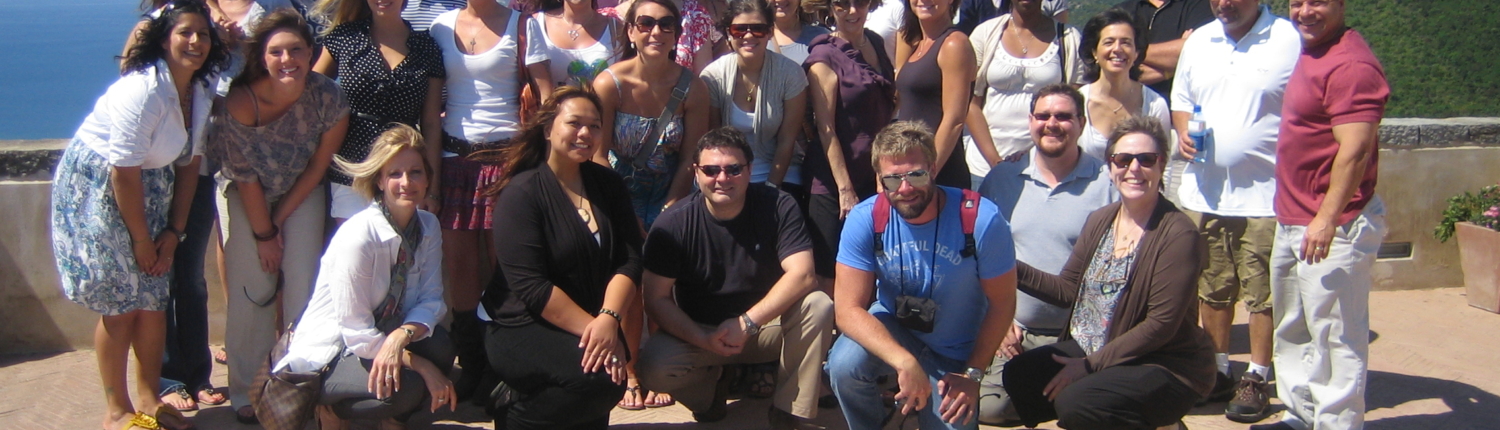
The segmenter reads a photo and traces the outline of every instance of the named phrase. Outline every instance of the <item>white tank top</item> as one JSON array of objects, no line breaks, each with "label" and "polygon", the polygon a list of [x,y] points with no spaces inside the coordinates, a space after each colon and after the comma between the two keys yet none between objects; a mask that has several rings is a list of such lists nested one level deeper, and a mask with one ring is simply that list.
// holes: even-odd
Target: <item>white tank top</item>
[{"label": "white tank top", "polygon": [[519,87],[517,81],[518,41],[516,29],[520,14],[512,13],[498,44],[487,51],[470,55],[459,52],[454,34],[456,19],[461,10],[451,10],[434,19],[430,32],[442,51],[447,76],[446,81],[447,103],[443,129],[449,135],[462,138],[470,142],[491,142],[512,137],[521,127],[519,115]]}]

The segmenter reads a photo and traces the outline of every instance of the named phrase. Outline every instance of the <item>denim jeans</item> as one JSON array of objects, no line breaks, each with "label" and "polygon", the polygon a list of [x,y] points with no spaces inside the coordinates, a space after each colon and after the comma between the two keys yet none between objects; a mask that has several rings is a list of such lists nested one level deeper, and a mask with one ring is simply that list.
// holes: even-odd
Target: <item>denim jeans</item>
[{"label": "denim jeans", "polygon": [[[869,352],[862,346],[845,335],[838,338],[829,354],[826,371],[850,429],[879,429],[887,411],[881,399],[881,391],[876,378],[896,375],[896,370],[877,356]],[[977,419],[966,425],[944,423],[938,411],[942,398],[938,393],[938,381],[947,373],[962,373],[968,367],[964,361],[939,355],[897,323],[894,317],[888,313],[873,314],[898,343],[915,356],[927,375],[932,388],[931,397],[926,407],[917,413],[920,429],[978,429]]]},{"label": "denim jeans", "polygon": [[170,299],[166,313],[166,337],[161,375],[161,389],[163,394],[173,391],[179,386],[185,386],[191,393],[210,383],[212,365],[208,342],[209,335],[207,302],[208,298],[204,270],[206,251],[213,222],[217,217],[213,193],[216,188],[212,176],[199,176],[185,231],[187,239],[177,247],[174,255],[172,280],[170,286]]}]

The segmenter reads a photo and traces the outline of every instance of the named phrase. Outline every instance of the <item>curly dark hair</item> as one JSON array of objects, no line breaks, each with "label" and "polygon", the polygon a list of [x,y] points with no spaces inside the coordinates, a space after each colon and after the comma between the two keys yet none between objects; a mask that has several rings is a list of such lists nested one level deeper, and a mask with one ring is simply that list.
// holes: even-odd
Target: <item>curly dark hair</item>
[{"label": "curly dark hair", "polygon": [[1139,80],[1141,73],[1140,66],[1145,59],[1148,41],[1145,29],[1137,26],[1132,15],[1122,9],[1115,7],[1107,10],[1090,19],[1084,26],[1079,48],[1079,57],[1084,63],[1086,67],[1084,82],[1093,82],[1099,79],[1101,71],[1095,57],[1095,52],[1101,39],[1102,30],[1106,27],[1117,24],[1125,24],[1130,25],[1134,34],[1134,41],[1137,52],[1137,57],[1128,74],[1132,80]]},{"label": "curly dark hair", "polygon": [[228,49],[219,37],[207,6],[200,0],[174,0],[166,3],[161,7],[159,16],[152,18],[149,14],[144,17],[149,23],[145,29],[135,34],[134,44],[121,59],[123,60],[121,71],[122,75],[142,71],[153,66],[168,54],[162,43],[171,37],[172,31],[182,16],[190,14],[197,14],[209,24],[210,49],[202,66],[194,72],[192,80],[208,85],[208,77],[218,74],[228,63]]},{"label": "curly dark hair", "polygon": [[278,31],[287,31],[303,40],[307,44],[310,54],[315,44],[313,33],[302,15],[292,8],[280,8],[266,15],[255,25],[252,32],[255,36],[249,40],[244,69],[234,79],[234,85],[248,85],[256,80],[269,75],[264,58],[265,51],[270,38]]}]

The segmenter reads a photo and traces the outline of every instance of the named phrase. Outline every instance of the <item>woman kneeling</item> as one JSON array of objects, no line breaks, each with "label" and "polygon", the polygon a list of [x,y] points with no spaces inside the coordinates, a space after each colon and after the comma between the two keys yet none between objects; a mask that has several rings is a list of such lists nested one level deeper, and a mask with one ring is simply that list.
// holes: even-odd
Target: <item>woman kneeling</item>
[{"label": "woman kneeling", "polygon": [[366,161],[356,164],[337,159],[338,167],[355,178],[353,188],[375,202],[339,227],[322,260],[313,295],[286,355],[275,367],[303,373],[326,367],[318,417],[323,429],[347,429],[347,419],[382,419],[382,429],[399,429],[430,393],[429,407],[432,412],[445,405],[453,410],[454,389],[447,375],[455,357],[446,332],[436,324],[446,311],[441,280],[441,232],[435,215],[417,208],[427,194],[430,168],[424,156],[425,147],[417,130],[398,124],[378,137]]}]

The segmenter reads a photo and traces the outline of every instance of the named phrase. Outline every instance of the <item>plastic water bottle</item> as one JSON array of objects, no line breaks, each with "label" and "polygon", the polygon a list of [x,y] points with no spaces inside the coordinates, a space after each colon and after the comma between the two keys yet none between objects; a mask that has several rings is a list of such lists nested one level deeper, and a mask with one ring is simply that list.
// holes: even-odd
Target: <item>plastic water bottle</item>
[{"label": "plastic water bottle", "polygon": [[1207,133],[1207,127],[1202,115],[1201,106],[1195,105],[1193,111],[1191,118],[1188,123],[1188,135],[1193,142],[1196,151],[1193,162],[1198,163],[1203,163],[1207,161],[1208,142],[1206,137]]}]

